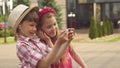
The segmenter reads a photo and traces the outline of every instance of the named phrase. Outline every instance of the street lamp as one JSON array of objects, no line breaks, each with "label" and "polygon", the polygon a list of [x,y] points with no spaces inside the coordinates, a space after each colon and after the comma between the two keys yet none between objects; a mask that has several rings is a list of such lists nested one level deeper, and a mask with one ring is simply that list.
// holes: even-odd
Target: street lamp
[{"label": "street lamp", "polygon": [[68,17],[75,17],[75,13],[71,12],[68,14]]},{"label": "street lamp", "polygon": [[118,33],[120,30],[120,20],[118,20],[118,26],[119,24]]},{"label": "street lamp", "polygon": [[68,22],[70,27],[75,27],[75,19],[74,19],[76,15],[74,14],[76,13],[71,12],[68,14],[68,18],[70,18],[70,22]]}]

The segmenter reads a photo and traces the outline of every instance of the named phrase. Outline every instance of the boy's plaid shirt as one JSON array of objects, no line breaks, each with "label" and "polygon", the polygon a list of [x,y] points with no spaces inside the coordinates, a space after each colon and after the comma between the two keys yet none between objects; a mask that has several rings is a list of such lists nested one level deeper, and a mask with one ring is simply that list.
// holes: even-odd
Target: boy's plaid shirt
[{"label": "boy's plaid shirt", "polygon": [[36,68],[36,66],[38,62],[39,61],[48,54],[51,50],[51,48],[50,48],[46,45],[44,43],[40,42],[40,39],[36,37],[37,38],[31,39],[27,37],[22,36],[18,36],[17,51],[17,55],[21,63],[20,66],[21,64],[21,68]]}]

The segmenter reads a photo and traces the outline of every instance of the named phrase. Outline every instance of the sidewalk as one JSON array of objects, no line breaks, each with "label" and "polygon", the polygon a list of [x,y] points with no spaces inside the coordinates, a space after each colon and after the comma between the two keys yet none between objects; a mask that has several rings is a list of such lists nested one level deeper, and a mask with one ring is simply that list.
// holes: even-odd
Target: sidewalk
[{"label": "sidewalk", "polygon": [[[120,41],[112,43],[87,43],[81,42],[71,43],[73,44],[75,49],[80,56],[82,56],[88,66],[88,68],[120,68],[120,64],[119,66],[120,60]],[[17,57],[16,54],[16,48],[15,44],[9,44],[5,45],[4,43],[4,45],[0,44],[0,68],[19,68],[18,63],[19,65],[18,61],[19,62]],[[81,34],[80,33],[79,38],[84,39],[88,39],[87,35],[85,34]],[[79,68],[79,66],[74,62],[73,61],[74,65],[73,63],[74,68]],[[110,37],[114,37],[117,35],[114,34],[114,35],[108,37],[112,38]]]},{"label": "sidewalk", "polygon": [[111,43],[75,43],[74,46],[75,50],[79,53],[78,54],[82,56],[88,66],[88,68],[120,68],[120,64],[119,66],[120,60],[120,44],[119,46],[120,42],[119,40],[119,42]]},{"label": "sidewalk", "polygon": [[0,68],[19,68],[18,65],[18,59],[16,55],[16,48],[15,44],[5,44],[7,45],[3,44],[0,44]]},{"label": "sidewalk", "polygon": [[[91,40],[89,39],[87,34],[81,34],[75,37],[79,40],[75,43],[73,43],[75,49],[78,53],[81,57],[82,56],[88,66],[88,68],[120,68],[120,64],[119,66],[120,60],[120,41],[111,43],[110,42],[104,43],[106,42],[102,43],[97,43],[99,42],[94,43],[92,42],[95,40],[100,39],[104,40],[114,38],[120,36],[120,34],[115,34],[107,36],[100,38],[96,38],[98,39]],[[79,67],[74,61],[75,66],[74,64],[74,68],[79,68]],[[85,43],[84,40],[90,41],[90,42]],[[89,43],[91,42],[93,43]]]}]

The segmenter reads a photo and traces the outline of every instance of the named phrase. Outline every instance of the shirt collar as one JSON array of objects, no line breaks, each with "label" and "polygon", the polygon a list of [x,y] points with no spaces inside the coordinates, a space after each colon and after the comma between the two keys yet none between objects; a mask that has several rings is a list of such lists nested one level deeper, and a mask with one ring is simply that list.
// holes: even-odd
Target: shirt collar
[{"label": "shirt collar", "polygon": [[20,35],[18,37],[19,42],[20,41],[30,42],[29,41],[30,39],[35,41],[38,42],[40,41],[40,37],[39,39],[38,36],[35,36],[35,37],[31,39],[31,38]]},{"label": "shirt collar", "polygon": [[27,42],[31,39],[28,37],[24,37],[26,36],[19,35],[18,38],[19,41],[23,41]]}]

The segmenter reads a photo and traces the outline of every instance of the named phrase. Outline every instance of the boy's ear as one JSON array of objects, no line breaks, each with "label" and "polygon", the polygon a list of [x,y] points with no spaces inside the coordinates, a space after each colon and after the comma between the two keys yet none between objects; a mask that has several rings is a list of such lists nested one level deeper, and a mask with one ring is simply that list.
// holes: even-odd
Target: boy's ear
[{"label": "boy's ear", "polygon": [[18,27],[20,30],[22,28],[20,24]]}]

